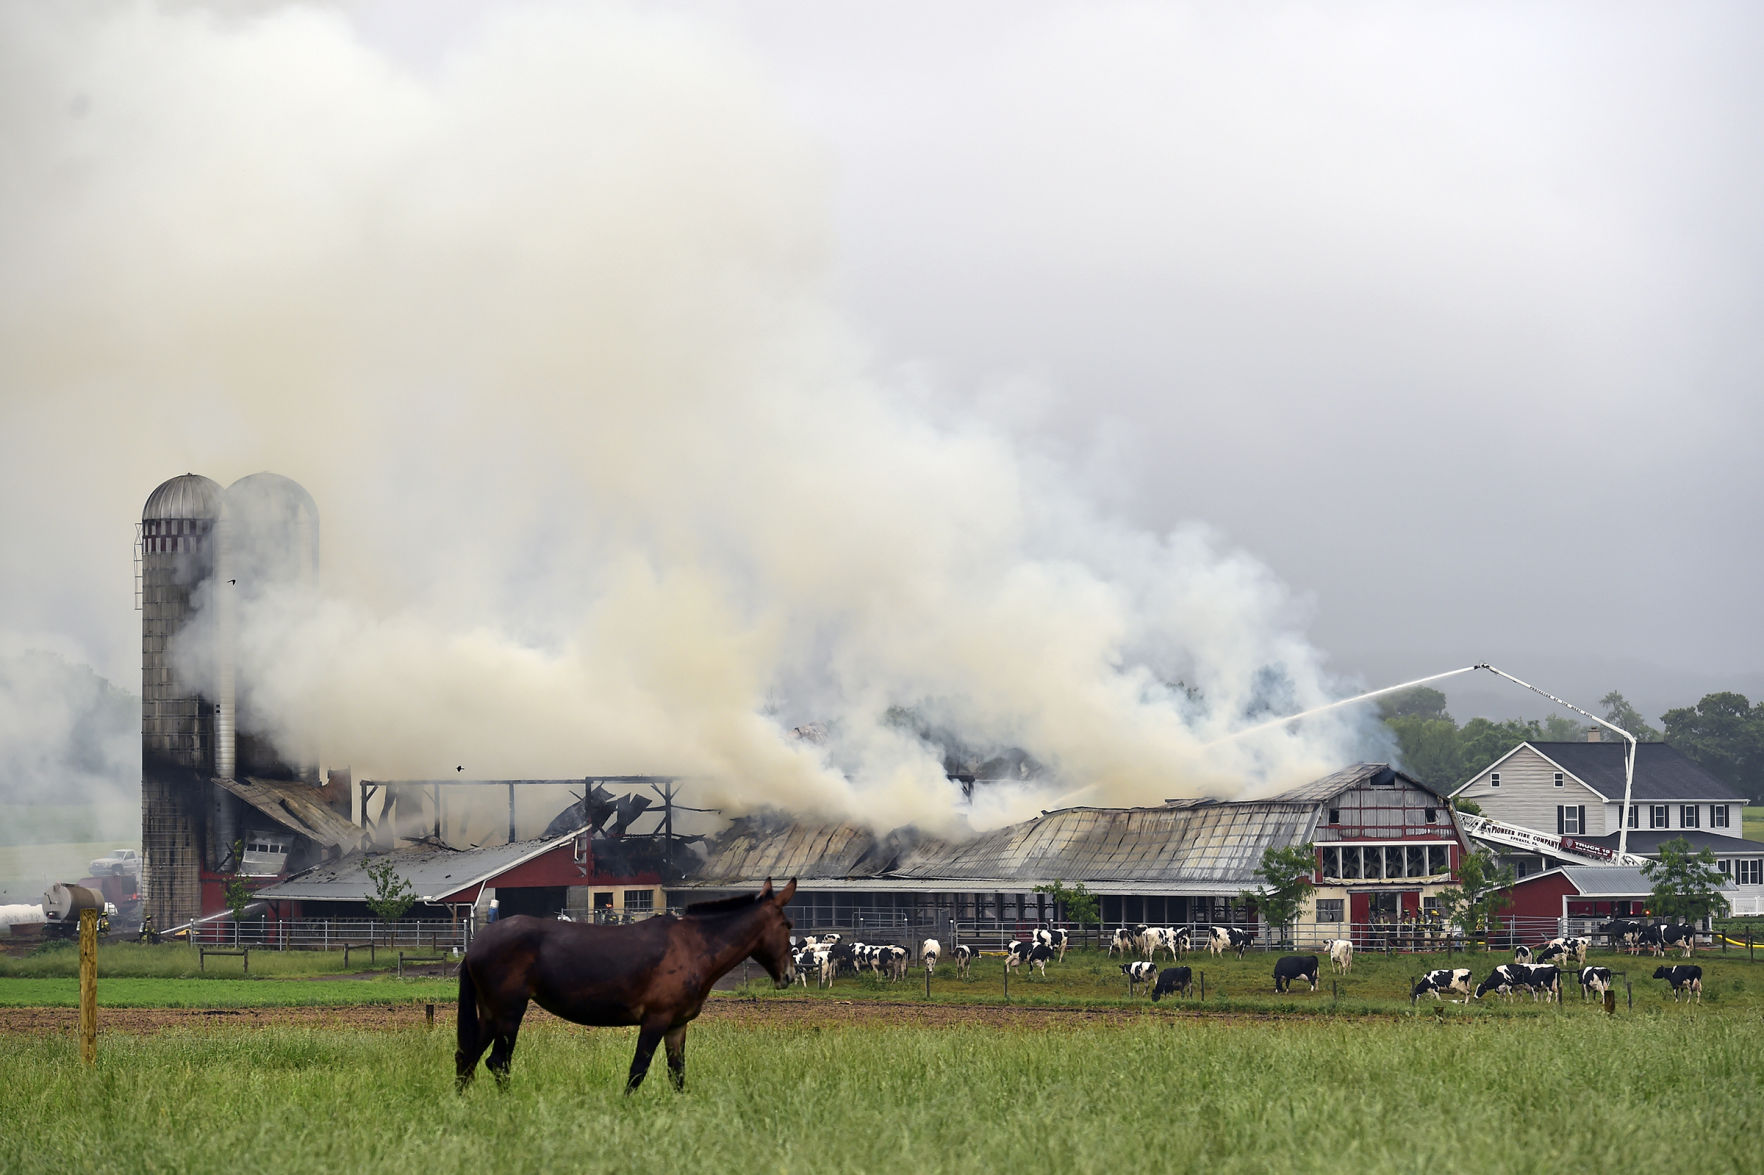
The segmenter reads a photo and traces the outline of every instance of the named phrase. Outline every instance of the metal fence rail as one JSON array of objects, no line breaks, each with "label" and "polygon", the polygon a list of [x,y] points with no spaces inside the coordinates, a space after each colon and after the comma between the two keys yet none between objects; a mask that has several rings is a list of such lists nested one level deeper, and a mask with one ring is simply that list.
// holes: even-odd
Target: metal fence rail
[{"label": "metal fence rail", "polygon": [[433,920],[401,920],[389,923],[371,919],[305,919],[291,920],[249,919],[244,921],[218,920],[198,924],[190,928],[190,942],[203,947],[248,947],[259,950],[340,950],[347,946],[367,946],[370,942],[387,949],[425,949],[443,953],[469,945],[469,923]]}]

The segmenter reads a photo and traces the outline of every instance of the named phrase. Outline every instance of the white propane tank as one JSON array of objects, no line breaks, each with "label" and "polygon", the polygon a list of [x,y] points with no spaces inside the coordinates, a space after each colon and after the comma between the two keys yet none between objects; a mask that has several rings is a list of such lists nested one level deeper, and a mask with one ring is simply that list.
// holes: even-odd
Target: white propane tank
[{"label": "white propane tank", "polygon": [[40,927],[48,919],[42,905],[30,904],[0,904],[0,931],[9,934],[13,933],[15,928],[19,929]]}]

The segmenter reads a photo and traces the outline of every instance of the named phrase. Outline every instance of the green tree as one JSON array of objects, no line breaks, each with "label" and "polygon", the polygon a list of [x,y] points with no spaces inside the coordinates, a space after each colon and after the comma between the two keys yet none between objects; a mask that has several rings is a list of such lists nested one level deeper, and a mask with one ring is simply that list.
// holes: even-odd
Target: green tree
[{"label": "green tree", "polygon": [[1566,716],[1550,715],[1542,720],[1542,736],[1544,740],[1561,742],[1582,741],[1585,735],[1585,728],[1582,723]]},{"label": "green tree", "polygon": [[1764,802],[1764,702],[1753,706],[1744,695],[1732,692],[1706,694],[1695,706],[1670,710],[1662,716],[1666,741],[1720,779],[1759,802]]},{"label": "green tree", "polygon": [[1443,692],[1429,687],[1414,687],[1383,696],[1378,702],[1380,718],[1387,722],[1395,718],[1417,718],[1427,720],[1441,720],[1456,725],[1446,708],[1448,700]]},{"label": "green tree", "polygon": [[1604,709],[1604,716],[1606,720],[1627,731],[1641,741],[1661,741],[1661,732],[1647,723],[1640,713],[1636,711],[1620,692],[1613,690],[1600,699],[1600,704]]},{"label": "green tree", "polygon": [[1659,859],[1645,863],[1641,870],[1653,883],[1649,908],[1654,914],[1681,922],[1697,922],[1713,914],[1726,911],[1728,904],[1721,892],[1727,879],[1718,869],[1714,854],[1708,849],[1693,853],[1688,838],[1675,837],[1659,845]]},{"label": "green tree", "polygon": [[1265,849],[1255,875],[1264,882],[1265,892],[1241,891],[1238,899],[1246,905],[1254,903],[1272,930],[1284,942],[1287,928],[1296,918],[1306,899],[1316,888],[1314,878],[1317,868],[1315,844],[1307,843],[1282,849],[1272,848]]},{"label": "green tree", "polygon": [[1460,926],[1468,937],[1481,935],[1486,947],[1490,942],[1493,919],[1512,902],[1508,890],[1514,882],[1514,872],[1511,866],[1500,865],[1492,853],[1480,850],[1463,855],[1460,862],[1457,886],[1444,889],[1437,895],[1441,909],[1447,920]]},{"label": "green tree", "polygon": [[403,916],[416,901],[416,894],[407,881],[399,875],[393,862],[388,858],[375,863],[369,863],[365,870],[374,885],[374,892],[367,900],[368,908],[386,925],[389,943],[391,924]]},{"label": "green tree", "polygon": [[252,892],[243,876],[238,870],[242,863],[244,847],[243,841],[235,841],[232,847],[234,866],[234,872],[227,877],[223,892],[223,900],[233,916],[235,945],[238,941],[239,925],[244,919],[245,911],[252,899]]},{"label": "green tree", "polygon": [[1051,896],[1054,900],[1056,912],[1063,909],[1067,919],[1078,924],[1081,929],[1086,926],[1100,926],[1100,916],[1099,899],[1080,882],[1068,887],[1060,880],[1056,879],[1053,883],[1034,886],[1034,892]]},{"label": "green tree", "polygon": [[1384,723],[1396,739],[1400,761],[1404,770],[1414,777],[1442,788],[1450,788],[1462,782],[1474,769],[1464,765],[1458,728],[1449,717],[1429,717],[1414,714],[1389,717]]},{"label": "green tree", "polygon": [[1452,808],[1461,813],[1477,816],[1484,815],[1482,807],[1472,799],[1466,798],[1459,798],[1450,801]]}]

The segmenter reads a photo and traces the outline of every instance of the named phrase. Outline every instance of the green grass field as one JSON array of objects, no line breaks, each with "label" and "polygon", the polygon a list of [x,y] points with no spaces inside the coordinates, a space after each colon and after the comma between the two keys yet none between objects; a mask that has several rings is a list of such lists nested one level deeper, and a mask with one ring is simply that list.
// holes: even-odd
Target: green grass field
[{"label": "green grass field", "polygon": [[1743,809],[1742,820],[1742,837],[1758,841],[1764,841],[1764,806],[1748,806]]},{"label": "green grass field", "polygon": [[522,1034],[508,1093],[483,1079],[462,1098],[453,1095],[449,1033],[228,1027],[106,1039],[94,1071],[82,1070],[72,1040],[45,1036],[8,1041],[7,1080],[0,1084],[0,1171],[195,1171],[237,1167],[282,1172],[814,1172],[1208,1172],[1560,1172],[1756,1172],[1759,1158],[1751,1122],[1764,1095],[1764,1024],[1682,1010],[1673,1023],[1594,1017],[1581,1021],[1219,1023],[1124,1014],[1118,1023],[1050,1029],[858,1027],[784,1032],[761,1024],[700,1024],[688,1039],[688,1092],[673,1093],[659,1064],[636,1097],[619,1094],[634,1033],[537,1024]]},{"label": "green grass field", "polygon": [[[328,982],[304,982],[282,979],[190,979],[122,978],[100,979],[98,995],[100,1008],[257,1008],[435,1002],[454,1002],[458,989],[457,979],[404,979],[379,977]],[[69,978],[0,978],[0,1007],[73,1007],[78,1005],[78,980]]]},{"label": "green grass field", "polygon": [[[99,977],[161,978],[234,977],[244,975],[245,960],[240,957],[211,955],[204,963],[193,946],[170,943],[152,946],[127,942],[102,942],[99,949]],[[373,969],[385,971],[396,967],[397,951],[380,948],[371,959],[365,950],[352,951],[346,966],[343,951],[277,951],[253,949],[249,956],[251,979],[320,976]],[[0,978],[77,977],[77,949],[72,942],[44,946],[27,955],[0,958]],[[427,950],[422,957],[433,957]]]}]

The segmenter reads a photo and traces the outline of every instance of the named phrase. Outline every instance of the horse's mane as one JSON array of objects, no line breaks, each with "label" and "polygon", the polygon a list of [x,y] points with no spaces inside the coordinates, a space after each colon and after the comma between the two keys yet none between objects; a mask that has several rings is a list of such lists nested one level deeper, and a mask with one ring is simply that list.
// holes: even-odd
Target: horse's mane
[{"label": "horse's mane", "polygon": [[685,915],[715,915],[739,912],[750,909],[757,905],[760,899],[757,894],[742,894],[734,896],[689,904],[684,909]]}]

